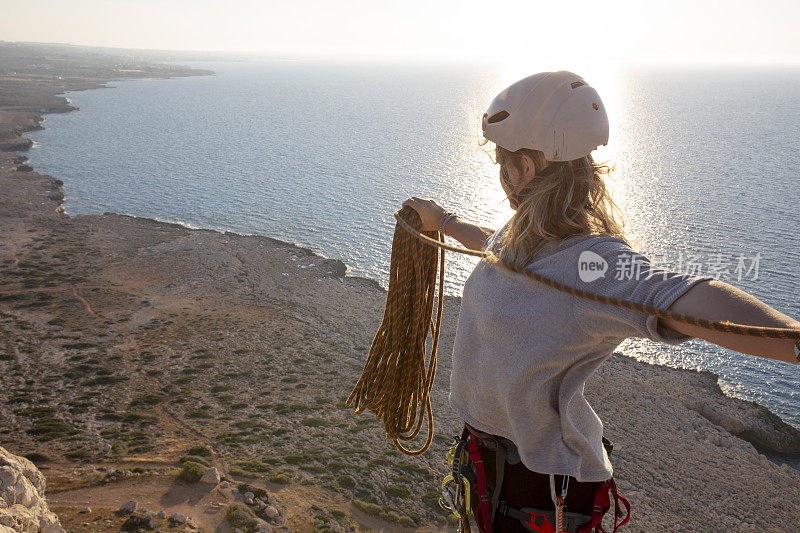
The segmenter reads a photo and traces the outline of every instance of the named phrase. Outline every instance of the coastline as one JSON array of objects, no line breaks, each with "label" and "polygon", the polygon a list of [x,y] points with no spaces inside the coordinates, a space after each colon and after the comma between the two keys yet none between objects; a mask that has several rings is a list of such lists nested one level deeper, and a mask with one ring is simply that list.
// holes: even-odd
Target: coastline
[{"label": "coastline", "polygon": [[[169,217],[140,215],[125,211],[124,208],[112,212],[106,211],[108,213],[136,218],[141,218],[148,219],[167,224],[174,224],[190,230],[203,230],[214,231],[225,234],[237,235],[243,237],[253,236],[260,237],[266,237],[276,242],[295,247],[302,251],[305,254],[311,254],[319,257],[323,259],[331,259],[318,250],[314,249],[313,245],[306,245],[293,241],[278,239],[265,233],[242,233],[218,226],[195,226],[191,224],[185,223],[177,219],[170,219]],[[368,284],[372,284],[377,288],[382,288],[385,292],[386,288],[378,279],[371,278],[366,275],[362,276],[347,274],[348,278],[357,278]],[[333,258],[340,263],[339,269],[346,273],[354,270],[338,258]],[[754,400],[749,400],[748,395],[743,393],[741,396],[732,396],[722,391],[721,392],[724,396],[751,401],[758,402]],[[56,96],[66,98],[69,109],[66,112],[79,109],[73,106],[67,97],[67,92]],[[798,452],[797,457],[790,458],[793,462],[793,467],[800,468],[800,452]],[[712,371],[695,369],[690,369],[690,371],[702,372],[708,372],[715,376],[719,380],[719,375]],[[681,368],[655,363],[650,363],[656,366],[663,366],[666,368]],[[787,424],[800,430],[800,426],[784,420]],[[767,405],[759,404],[766,408],[772,414],[779,416],[776,412],[771,411]],[[115,88],[101,84],[97,88],[111,89]],[[64,213],[71,216],[66,207],[62,206]],[[769,452],[777,454],[776,457],[780,457],[777,451],[772,450]],[[139,78],[142,79],[160,79],[158,78]],[[198,62],[205,65],[209,62]],[[340,278],[346,274],[339,274]],[[78,90],[88,90],[92,87],[85,89]],[[648,362],[645,358],[643,362]],[[760,445],[762,449],[767,449]],[[174,62],[173,65],[178,66]],[[46,121],[46,117],[42,122]]]},{"label": "coastline", "polygon": [[[389,474],[405,459],[394,455],[374,420],[355,416],[340,402],[359,375],[366,351],[382,314],[386,291],[375,280],[348,276],[343,262],[322,257],[308,249],[267,237],[189,228],[180,225],[117,214],[66,216],[60,180],[36,173],[17,152],[29,149],[23,133],[41,128],[42,112],[68,112],[75,108],[51,94],[40,106],[0,106],[0,119],[15,119],[0,145],[0,217],[4,218],[0,262],[3,267],[0,304],[6,355],[0,362],[17,370],[0,397],[15,412],[0,416],[0,423],[12,430],[0,443],[16,453],[41,452],[58,459],[46,473],[55,501],[93,482],[70,474],[76,462],[67,457],[74,434],[31,444],[28,430],[36,423],[29,409],[54,402],[43,390],[16,402],[28,387],[22,376],[39,376],[44,383],[58,383],[52,376],[93,359],[92,354],[115,357],[112,376],[128,377],[94,395],[123,413],[144,390],[184,400],[158,404],[160,436],[154,432],[148,450],[114,455],[113,439],[88,444],[90,464],[146,464],[161,467],[177,460],[183,443],[217,432],[212,447],[227,473],[239,461],[253,460],[253,450],[234,445],[257,434],[245,424],[252,414],[268,414],[270,422],[258,437],[268,443],[255,456],[275,458],[313,454],[316,426],[303,424],[313,404],[337,422],[326,426],[345,457],[353,457],[351,486],[328,463],[308,461],[323,472],[288,464],[269,470],[274,479],[287,473],[290,484],[264,481],[285,502],[295,502],[288,521],[304,531],[315,511],[297,496],[307,484],[320,481],[325,490],[316,501],[333,501],[356,522],[370,522],[350,501],[354,499],[393,509],[412,507],[424,525],[435,523],[419,494],[430,494],[444,470],[441,458],[433,450],[413,464],[437,475],[408,483],[409,499],[382,493],[367,501],[370,490],[401,484]],[[784,454],[800,454],[800,433],[762,406],[725,396],[711,373],[654,366],[615,353],[587,385],[587,394],[617,446],[613,457],[621,492],[633,500],[636,523],[645,531],[653,524],[679,523],[686,531],[707,528],[710,511],[722,530],[784,530],[795,524],[792,509],[800,473],[772,463],[750,443]],[[81,405],[64,413],[84,440],[107,431],[123,432],[125,424],[108,418],[99,405]],[[439,449],[458,428],[447,403],[448,357],[441,357],[434,398]],[[460,299],[447,297],[441,353],[451,350]],[[218,415],[241,411],[247,415],[224,424],[198,415],[201,403]],[[244,407],[219,398],[213,387],[226,387],[249,399]],[[768,508],[735,492],[745,486],[771,499]],[[267,355],[270,367],[259,384],[247,381]],[[275,430],[287,429],[296,444],[282,450]],[[213,365],[199,375],[183,372],[197,363]],[[221,370],[234,367],[239,374],[222,383]],[[266,393],[275,378],[282,380],[279,395]],[[65,382],[61,391],[66,398],[77,392]],[[256,398],[268,398],[269,407],[259,410]],[[310,380],[316,398],[299,386]],[[252,430],[247,435],[231,435],[233,428]],[[168,368],[168,377],[154,373],[159,366]],[[203,351],[217,355],[220,361],[202,357]],[[382,462],[357,468],[379,456]],[[696,502],[683,509],[687,495]],[[718,493],[734,492],[728,501]]]}]

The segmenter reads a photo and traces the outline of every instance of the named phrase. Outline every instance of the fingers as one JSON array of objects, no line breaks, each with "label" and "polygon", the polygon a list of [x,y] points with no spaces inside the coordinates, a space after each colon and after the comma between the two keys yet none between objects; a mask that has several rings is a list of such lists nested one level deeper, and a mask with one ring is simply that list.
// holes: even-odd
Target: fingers
[{"label": "fingers", "polygon": [[416,200],[412,199],[407,199],[409,200],[404,201],[402,205],[404,207],[409,207],[413,209],[421,218],[423,210]]},{"label": "fingers", "polygon": [[402,205],[404,207],[411,207],[421,214],[424,211],[429,211],[433,209],[443,209],[433,200],[429,199],[425,199],[413,196],[403,202]]},{"label": "fingers", "polygon": [[426,204],[431,204],[431,203],[435,204],[434,200],[420,198],[415,196],[413,196],[408,199],[404,201],[402,205],[404,206],[408,205],[413,206],[415,205],[420,206]]}]

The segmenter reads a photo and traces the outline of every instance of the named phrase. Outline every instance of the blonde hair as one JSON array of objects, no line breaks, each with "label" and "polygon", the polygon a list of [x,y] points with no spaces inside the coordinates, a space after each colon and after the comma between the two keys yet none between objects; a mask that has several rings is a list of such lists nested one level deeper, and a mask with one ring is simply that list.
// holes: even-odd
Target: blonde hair
[{"label": "blonde hair", "polygon": [[[522,172],[522,155],[528,155],[533,160],[536,174],[532,180],[516,194],[520,205],[511,219],[495,253],[501,257],[523,267],[529,264],[545,244],[579,235],[608,235],[627,239],[621,212],[612,199],[603,177],[613,171],[607,164],[596,164],[590,155],[570,161],[554,163],[547,160],[541,151],[526,149],[511,152],[497,145],[495,151],[495,162],[501,166],[501,173],[507,173],[505,165],[513,165],[517,171]],[[551,166],[551,172],[543,172]]]}]

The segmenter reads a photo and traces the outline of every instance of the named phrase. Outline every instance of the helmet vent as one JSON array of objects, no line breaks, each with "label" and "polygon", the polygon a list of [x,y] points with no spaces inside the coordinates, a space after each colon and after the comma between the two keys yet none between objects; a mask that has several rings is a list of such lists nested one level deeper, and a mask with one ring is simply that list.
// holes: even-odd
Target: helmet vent
[{"label": "helmet vent", "polygon": [[586,85],[586,83],[582,81],[576,81],[571,83],[571,88],[574,89],[581,86]]},{"label": "helmet vent", "polygon": [[495,114],[488,118],[487,123],[491,124],[499,122],[505,119],[510,115],[507,111],[503,110]]}]

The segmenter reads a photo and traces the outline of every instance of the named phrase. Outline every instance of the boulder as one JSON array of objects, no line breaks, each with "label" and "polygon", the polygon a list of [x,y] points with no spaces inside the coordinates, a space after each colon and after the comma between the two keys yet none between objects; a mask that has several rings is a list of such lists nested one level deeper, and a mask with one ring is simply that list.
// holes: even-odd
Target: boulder
[{"label": "boulder", "polygon": [[46,479],[32,462],[27,459],[15,455],[0,446],[0,531],[7,532],[38,533],[64,533],[57,516],[49,510],[45,498]]},{"label": "boulder", "polygon": [[202,484],[203,483],[216,485],[219,484],[221,479],[219,471],[216,468],[212,467],[208,468],[200,480]]},{"label": "boulder", "polygon": [[129,500],[122,504],[119,509],[119,513],[128,514],[132,513],[136,511],[138,507],[138,502],[133,500]]},{"label": "boulder", "polygon": [[151,514],[141,509],[130,514],[120,528],[124,531],[154,530],[159,525]]},{"label": "boulder", "polygon": [[175,524],[183,524],[187,521],[187,517],[185,515],[176,512],[172,514],[169,518],[170,522],[171,522]]}]

